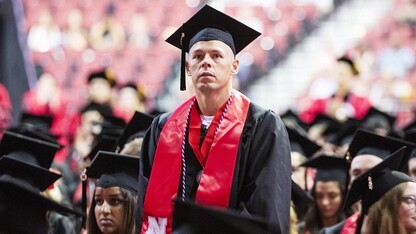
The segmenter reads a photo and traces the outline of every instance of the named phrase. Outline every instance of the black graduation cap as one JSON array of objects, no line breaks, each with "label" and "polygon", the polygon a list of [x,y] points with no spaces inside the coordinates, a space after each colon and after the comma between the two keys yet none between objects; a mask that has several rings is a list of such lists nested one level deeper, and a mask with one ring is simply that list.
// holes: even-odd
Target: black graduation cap
[{"label": "black graduation cap", "polygon": [[101,70],[92,72],[88,77],[88,82],[90,82],[94,79],[103,79],[107,81],[112,87],[116,85],[116,78],[114,73],[108,68],[106,68]]},{"label": "black graduation cap", "polygon": [[416,144],[416,120],[413,121],[402,128],[403,135],[403,139],[405,140]]},{"label": "black graduation cap", "polygon": [[413,180],[410,177],[400,171],[403,164],[407,159],[405,151],[406,151],[406,147],[404,146],[393,153],[386,158],[380,163],[355,179],[347,195],[344,205],[344,209],[346,209],[361,199],[362,201],[362,213],[367,214],[369,208],[383,196],[388,191],[396,185],[405,182],[409,182]]},{"label": "black graduation cap", "polygon": [[6,174],[14,177],[28,182],[32,186],[33,186],[41,191],[44,191],[57,180],[62,177],[60,176],[62,175],[49,171],[49,168],[45,168],[29,163],[15,159],[9,156],[5,156],[0,159],[0,175],[4,175]]},{"label": "black graduation cap", "polygon": [[44,168],[49,168],[53,162],[55,154],[60,147],[59,145],[44,141],[34,138],[29,137],[9,131],[5,131],[2,140],[0,144],[0,156],[7,155],[16,159],[37,165]]},{"label": "black graduation cap", "polygon": [[416,130],[416,120],[413,120],[413,121],[404,126],[402,129],[404,132],[411,130]]},{"label": "black graduation cap", "polygon": [[117,138],[121,135],[126,125],[126,123],[124,120],[124,119],[111,115],[104,115],[103,121],[100,124],[101,130],[99,134],[113,136]]},{"label": "black graduation cap", "polygon": [[186,90],[185,77],[185,53],[189,51],[193,44],[200,41],[218,40],[223,42],[229,46],[233,50],[234,54],[237,54],[260,35],[260,33],[231,17],[207,5],[206,5],[201,9],[170,36],[166,41],[176,47],[182,50],[181,57],[181,79],[180,90]]},{"label": "black graduation cap", "polygon": [[351,71],[352,70],[354,75],[358,75],[359,73],[359,71],[356,65],[353,61],[352,59],[347,56],[343,56],[337,59],[338,62],[343,62],[347,64],[351,67]]},{"label": "black graduation cap", "polygon": [[26,128],[33,129],[47,133],[50,133],[50,130],[52,126],[53,120],[53,116],[49,115],[37,115],[26,112],[25,112],[21,114],[20,118],[19,125]]},{"label": "black graduation cap", "polygon": [[139,158],[137,157],[129,156],[106,151],[99,151],[94,159],[86,170],[86,174],[88,178],[97,178],[97,186],[106,188],[116,186],[129,190],[137,194],[138,190],[139,162]]},{"label": "black graduation cap", "polygon": [[372,106],[361,121],[361,123],[360,127],[373,131],[378,128],[381,128],[390,131],[393,129],[395,123],[396,117],[378,109]]},{"label": "black graduation cap", "polygon": [[58,136],[57,136],[53,134],[37,130],[37,129],[28,128],[24,126],[16,126],[18,127],[14,127],[7,129],[7,130],[12,132],[24,135],[29,137],[34,138],[45,141],[55,144],[59,145],[61,149],[64,146],[60,144],[59,144],[57,140]]},{"label": "black graduation cap", "polygon": [[404,135],[403,139],[405,140],[416,144],[416,130],[409,130],[405,132],[404,131]]},{"label": "black graduation cap", "polygon": [[354,135],[353,139],[345,155],[346,160],[350,162],[352,161],[352,159],[358,155],[366,154],[370,154],[384,159],[392,153],[402,147],[407,145],[407,154],[414,148],[414,144],[394,137],[382,136],[361,128],[358,128]]},{"label": "black graduation cap", "polygon": [[291,197],[291,199],[294,205],[294,208],[296,213],[299,220],[303,220],[304,215],[305,215],[308,210],[309,207],[313,204],[314,200],[312,196],[307,192],[305,191],[295,182],[294,182],[292,178]]},{"label": "black graduation cap", "polygon": [[122,149],[127,142],[129,141],[130,137],[134,135],[137,137],[144,136],[145,133],[150,126],[154,118],[154,117],[142,112],[136,111],[135,112],[133,116],[130,120],[129,122],[124,129],[123,132],[119,138],[117,144],[119,149]]},{"label": "black graduation cap", "polygon": [[99,151],[115,151],[118,138],[113,136],[106,135],[102,135],[94,141],[93,144],[92,148],[90,152],[87,156],[91,161],[93,160]]},{"label": "black graduation cap", "polygon": [[174,225],[173,234],[189,234],[222,233],[244,234],[251,233],[272,233],[272,226],[265,220],[257,216],[244,216],[235,211],[228,209],[224,209],[204,206],[188,202],[184,202],[179,200],[174,200],[173,227]]},{"label": "black graduation cap", "polygon": [[347,144],[349,145],[350,144],[355,133],[358,128],[360,123],[359,120],[350,118],[345,121],[335,135],[333,139],[331,139],[331,143],[332,143],[338,146],[342,146]]},{"label": "black graduation cap", "polygon": [[103,116],[111,116],[113,113],[112,109],[110,106],[93,102],[90,102],[86,104],[81,108],[80,113],[84,113],[90,111],[97,111]]},{"label": "black graduation cap", "polygon": [[299,131],[298,127],[299,128],[303,129],[303,131],[305,131],[306,125],[292,109],[289,109],[280,115],[280,117],[286,126],[294,128],[298,130]]},{"label": "black graduation cap", "polygon": [[319,113],[311,123],[310,122],[309,128],[316,126],[321,126],[323,130],[322,129],[322,134],[327,141],[331,142],[334,137],[335,137],[342,125],[340,122],[333,118],[325,114],[323,114]]},{"label": "black graduation cap", "polygon": [[297,131],[289,127],[286,127],[288,133],[291,149],[291,151],[297,152],[304,156],[308,158],[312,157],[315,153],[321,149],[321,146],[312,141],[306,136],[301,134]]},{"label": "black graduation cap", "polygon": [[332,156],[326,155],[320,155],[320,156],[309,159],[300,165],[301,166],[315,168],[317,169],[315,177],[315,181],[321,181],[325,182],[332,181],[337,181],[342,184],[346,184],[348,165],[347,161],[344,158],[333,155]]},{"label": "black graduation cap", "polygon": [[[21,217],[15,223],[16,224],[22,225],[22,222],[30,222],[30,220],[22,220],[21,218],[22,213],[17,211],[15,208],[22,205],[28,208],[26,211],[30,213],[36,210],[42,210],[46,211],[48,210],[55,211],[60,213],[69,214],[74,214],[81,217],[81,213],[79,210],[68,207],[58,203],[48,198],[41,194],[39,190],[29,185],[22,180],[10,176],[6,176],[2,175],[4,176],[0,176],[0,191],[2,199],[0,199],[0,207],[3,209],[0,209],[0,222],[5,220],[2,218],[10,219],[10,216]],[[5,209],[3,208],[8,207]]]}]

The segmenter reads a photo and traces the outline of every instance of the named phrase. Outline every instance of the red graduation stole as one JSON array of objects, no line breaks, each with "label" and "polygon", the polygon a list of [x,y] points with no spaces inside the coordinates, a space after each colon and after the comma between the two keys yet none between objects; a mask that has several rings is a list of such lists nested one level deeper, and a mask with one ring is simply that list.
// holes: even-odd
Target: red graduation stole
[{"label": "red graduation stole", "polygon": [[[182,145],[185,134],[188,112],[191,111],[191,119],[193,114],[189,107],[195,99],[195,96],[187,101],[174,111],[162,130],[159,138],[145,198],[143,221],[141,233],[172,233],[173,200],[177,197],[178,188],[181,176],[182,161],[181,156]],[[249,99],[237,91],[233,91],[234,93],[233,99],[226,112],[215,136],[209,141],[209,137],[216,129],[214,120],[209,129],[206,138],[208,137],[207,143],[204,142],[199,150],[195,151],[194,147],[192,147],[198,159],[204,167],[203,173],[201,179],[196,195],[196,203],[222,207],[228,207],[235,165],[241,136],[247,115],[250,103]],[[201,162],[200,158],[201,154],[205,159]],[[190,132],[191,128],[193,123],[190,123]],[[199,145],[199,133],[198,135],[198,147]],[[198,118],[200,123],[199,113]]]}]

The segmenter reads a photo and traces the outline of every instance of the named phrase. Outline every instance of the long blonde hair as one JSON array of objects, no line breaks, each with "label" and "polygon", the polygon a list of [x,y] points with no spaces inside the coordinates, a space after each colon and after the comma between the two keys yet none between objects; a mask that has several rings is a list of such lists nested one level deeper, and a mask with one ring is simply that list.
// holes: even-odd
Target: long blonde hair
[{"label": "long blonde hair", "polygon": [[389,234],[393,233],[398,234],[407,234],[406,230],[400,219],[401,198],[407,186],[407,183],[402,183],[397,185],[384,194],[382,198],[372,205],[369,210],[366,219],[365,224],[363,227],[366,231],[367,234]]},{"label": "long blonde hair", "polygon": [[291,200],[290,209],[290,228],[289,233],[292,234],[298,234],[298,220],[296,212],[294,208],[294,204]]}]

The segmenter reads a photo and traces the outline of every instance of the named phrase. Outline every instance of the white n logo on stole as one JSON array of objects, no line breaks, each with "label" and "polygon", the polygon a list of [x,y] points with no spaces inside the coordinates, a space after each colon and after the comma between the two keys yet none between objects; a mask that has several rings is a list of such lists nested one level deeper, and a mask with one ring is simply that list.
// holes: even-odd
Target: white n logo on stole
[{"label": "white n logo on stole", "polygon": [[146,234],[164,234],[166,233],[167,219],[168,218],[158,218],[158,220],[155,219],[157,218],[150,216],[148,218],[148,222],[149,226],[147,232],[146,230]]}]

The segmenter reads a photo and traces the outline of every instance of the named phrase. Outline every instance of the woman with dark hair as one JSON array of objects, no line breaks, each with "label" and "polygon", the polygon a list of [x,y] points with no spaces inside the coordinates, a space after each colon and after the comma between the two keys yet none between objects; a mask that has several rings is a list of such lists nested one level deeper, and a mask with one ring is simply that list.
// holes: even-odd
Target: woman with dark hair
[{"label": "woman with dark hair", "polygon": [[88,233],[101,233],[105,234],[110,233],[134,233],[135,225],[136,210],[135,208],[137,200],[137,195],[130,191],[129,190],[118,187],[105,188],[97,187],[94,193],[94,197],[91,204],[87,226]]},{"label": "woman with dark hair", "polygon": [[346,190],[345,185],[347,165],[345,159],[334,156],[323,155],[318,157],[309,159],[309,160],[302,164],[302,166],[311,167],[317,169],[311,194],[315,201],[306,214],[303,222],[299,224],[299,233],[313,234],[318,233],[322,228],[334,225],[335,224],[346,218],[346,214],[342,210],[342,206]]},{"label": "woman with dark hair", "polygon": [[86,174],[89,178],[98,178],[87,219],[87,230],[88,234],[112,234],[116,233],[125,234],[131,234],[135,232],[136,226],[135,219],[136,215],[137,191],[137,185],[139,162],[139,158],[122,155],[111,152],[100,151],[92,162],[90,167],[87,169]]}]

